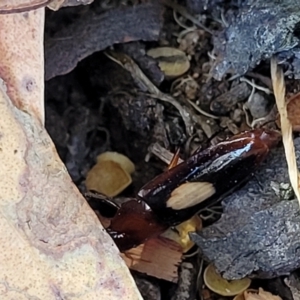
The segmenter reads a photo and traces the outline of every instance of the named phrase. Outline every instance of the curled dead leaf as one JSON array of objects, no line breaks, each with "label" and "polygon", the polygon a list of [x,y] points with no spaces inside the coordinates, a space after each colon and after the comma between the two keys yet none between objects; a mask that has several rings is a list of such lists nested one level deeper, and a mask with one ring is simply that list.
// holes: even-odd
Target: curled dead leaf
[{"label": "curled dead leaf", "polygon": [[106,196],[113,197],[120,193],[131,184],[132,180],[130,175],[135,171],[135,167],[133,163],[129,158],[122,154],[116,152],[112,152],[108,151],[99,155],[97,158],[97,163],[88,173],[86,180],[86,186],[88,190],[93,190],[106,195]]},{"label": "curled dead leaf", "polygon": [[119,164],[125,170],[130,174],[131,174],[135,171],[135,167],[133,163],[129,158],[124,155],[117,152],[112,152],[108,151],[101,154],[97,157],[97,162],[106,161],[113,161]]},{"label": "curled dead leaf", "polygon": [[106,195],[110,197],[114,197],[123,191],[127,187],[131,184],[132,181],[130,175],[118,164],[112,161],[103,161],[97,163],[89,172],[86,179],[86,186],[88,190],[93,190]]}]

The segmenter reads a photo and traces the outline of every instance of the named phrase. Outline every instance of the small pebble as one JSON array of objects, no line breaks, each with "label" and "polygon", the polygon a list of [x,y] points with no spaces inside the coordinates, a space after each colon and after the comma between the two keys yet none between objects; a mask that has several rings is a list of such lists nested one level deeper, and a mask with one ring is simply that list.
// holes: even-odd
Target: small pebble
[{"label": "small pebble", "polygon": [[246,104],[253,118],[256,119],[265,117],[270,111],[271,107],[270,105],[270,101],[266,96],[261,94],[262,93],[254,93],[253,97],[250,97]]}]

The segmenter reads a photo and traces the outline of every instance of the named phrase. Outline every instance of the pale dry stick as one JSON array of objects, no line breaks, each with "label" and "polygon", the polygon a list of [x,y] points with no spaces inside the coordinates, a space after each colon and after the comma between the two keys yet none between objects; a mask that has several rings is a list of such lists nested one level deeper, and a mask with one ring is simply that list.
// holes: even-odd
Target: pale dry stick
[{"label": "pale dry stick", "polygon": [[268,95],[269,95],[274,93],[269,89],[256,84],[255,83],[255,82],[249,80],[243,77],[241,77],[240,80],[241,82],[245,82],[252,86],[253,87],[257,88],[256,89],[264,92]]},{"label": "pale dry stick", "polygon": [[[168,165],[169,165],[173,157],[175,155],[163,147],[160,144],[156,143],[155,143],[150,146],[149,146],[148,150],[149,154],[153,154]],[[178,160],[178,164],[184,161],[180,158]],[[148,156],[146,156],[146,163],[148,159],[149,160]]]},{"label": "pale dry stick", "polygon": [[283,144],[284,146],[285,154],[288,166],[288,170],[290,181],[294,191],[300,205],[299,179],[299,173],[295,154],[295,150],[293,140],[292,130],[292,126],[288,118],[288,116],[285,98],[285,86],[284,77],[282,69],[278,66],[275,58],[271,58],[271,75],[276,102],[280,116],[281,127]]},{"label": "pale dry stick", "polygon": [[196,250],[191,253],[187,254],[184,254],[183,256],[183,260],[189,258],[190,258],[198,254],[199,254],[200,250],[198,247]]},{"label": "pale dry stick", "polygon": [[189,29],[189,27],[181,22],[178,17],[177,14],[176,10],[173,10],[173,17],[176,23],[181,27],[185,29]]},{"label": "pale dry stick", "polygon": [[239,78],[242,76],[238,74],[234,74],[236,75],[233,75],[229,78],[228,79],[229,82]]},{"label": "pale dry stick", "polygon": [[188,29],[182,30],[178,35],[177,37],[177,41],[180,45],[180,43],[186,34],[187,35],[189,33],[197,30],[197,27],[193,26],[191,27],[186,28]]},{"label": "pale dry stick", "polygon": [[214,53],[214,51],[207,51],[207,54],[212,61],[215,61],[217,58]]},{"label": "pale dry stick", "polygon": [[197,111],[201,114],[207,117],[214,119],[219,119],[219,117],[211,114],[203,110],[197,105],[193,102],[191,100],[187,99],[188,103]]},{"label": "pale dry stick", "polygon": [[229,23],[227,21],[225,17],[224,10],[225,9],[222,9],[221,14],[221,20],[223,25],[227,28],[229,27]]},{"label": "pale dry stick", "polygon": [[[197,287],[196,287],[199,292],[202,288],[203,278],[201,281],[201,276],[203,272],[204,262],[204,261],[201,256],[202,255],[199,255],[198,258],[200,260],[199,264],[198,275],[197,273],[197,278],[196,283],[197,281]],[[198,253],[200,254],[200,252]]]},{"label": "pale dry stick", "polygon": [[148,78],[142,71],[136,63],[128,56],[122,53],[115,53],[111,52],[110,53],[105,52],[105,55],[131,73],[133,79],[144,92],[148,91],[150,93],[149,96],[171,104],[178,110],[185,124],[186,129],[188,136],[192,135],[194,127],[191,118],[191,114],[186,106],[184,107],[170,95],[165,94],[158,89]]},{"label": "pale dry stick", "polygon": [[[246,103],[244,103],[242,109],[243,107],[243,110],[245,114],[246,120],[246,124],[250,127],[252,128],[252,122],[250,122],[249,114],[247,110],[248,110],[248,107]],[[253,81],[251,82],[254,84],[251,84],[252,88],[251,94],[250,95],[247,100],[247,102],[251,100],[253,98],[255,91],[256,88]]]}]

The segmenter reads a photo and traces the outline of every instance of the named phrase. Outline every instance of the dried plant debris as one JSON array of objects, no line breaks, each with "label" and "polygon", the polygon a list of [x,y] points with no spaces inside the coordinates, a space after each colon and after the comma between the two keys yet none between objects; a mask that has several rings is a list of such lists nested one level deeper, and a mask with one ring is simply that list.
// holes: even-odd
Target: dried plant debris
[{"label": "dried plant debris", "polygon": [[233,0],[229,1],[217,0],[188,0],[186,1],[188,9],[192,12],[196,14],[204,13],[208,11],[213,13],[217,8],[220,12],[222,8],[226,10],[227,8],[236,9],[239,7],[243,5],[243,3],[247,2],[247,0]]},{"label": "dried plant debris", "polygon": [[74,6],[83,5],[87,5],[93,2],[95,0],[52,0],[48,5],[49,8],[53,10],[57,10],[62,7]]},{"label": "dried plant debris", "polygon": [[273,85],[274,93],[276,100],[276,102],[280,116],[281,127],[282,137],[286,158],[288,166],[288,170],[291,184],[298,200],[300,205],[299,175],[299,172],[295,155],[295,151],[293,143],[292,125],[288,117],[287,107],[285,97],[285,85],[283,72],[281,68],[277,66],[277,61],[272,58],[271,61],[271,74]]},{"label": "dried plant debris", "polygon": [[299,273],[300,272],[296,271],[294,272],[284,279],[284,282],[289,289],[292,294],[292,296],[293,300],[299,300],[300,298],[300,286]]},{"label": "dried plant debris", "polygon": [[248,289],[239,294],[234,297],[233,300],[243,300],[247,299],[244,297],[247,296],[248,293],[256,293],[257,295],[258,291],[259,290],[252,289]]},{"label": "dried plant debris", "polygon": [[124,125],[127,130],[140,133],[144,137],[148,136],[149,132],[152,127],[155,115],[160,116],[160,113],[156,114],[157,109],[156,104],[157,106],[156,100],[142,93],[135,94],[123,91],[125,92],[120,92],[112,93],[107,97],[113,107],[120,113]]},{"label": "dried plant debris", "polygon": [[[298,200],[283,201],[276,196],[271,184],[272,180],[281,183],[289,183],[287,165],[282,147],[273,151],[252,180],[245,185],[242,189],[227,197],[223,202],[224,213],[219,221],[197,233],[191,234],[192,238],[200,248],[206,258],[214,263],[218,271],[222,273],[223,277],[230,280],[242,278],[250,274],[255,277],[270,278],[286,274],[300,267],[299,251],[300,231],[300,220]],[[300,162],[300,139],[296,138],[295,143],[297,161]]]},{"label": "dried plant debris", "polygon": [[219,81],[226,72],[242,75],[246,73],[250,68],[254,68],[261,60],[269,58],[274,54],[282,52],[283,54],[287,51],[297,46],[299,42],[298,28],[300,23],[300,9],[298,8],[297,1],[291,0],[283,1],[279,0],[275,1],[255,1],[249,0],[240,10],[236,17],[228,16],[226,22],[230,24],[219,34],[214,37],[214,53],[218,56],[212,71],[212,75]]},{"label": "dried plant debris", "polygon": [[146,49],[145,45],[141,42],[131,42],[127,43],[115,45],[116,50],[124,53],[130,57],[138,64],[141,69],[150,80],[157,86],[158,86],[163,82],[164,78],[164,74],[159,67],[157,61],[153,58],[147,55],[146,53]]},{"label": "dried plant debris", "polygon": [[119,52],[107,51],[105,55],[128,71],[131,75],[134,81],[138,87],[141,91],[150,93],[150,96],[154,98],[170,104],[176,108],[180,114],[185,125],[187,134],[190,136],[192,135],[194,128],[194,122],[192,119],[192,115],[188,107],[182,105],[175,99],[171,95],[161,92],[147,77],[142,71],[136,63],[128,56],[124,54]]},{"label": "dried plant debris", "polygon": [[144,300],[160,300],[161,298],[161,292],[159,283],[157,279],[147,276],[143,275],[145,274],[140,274],[136,272],[133,272],[133,277],[138,288]]},{"label": "dried plant debris", "polygon": [[[287,101],[286,106],[287,104],[287,110],[289,121],[290,121],[294,132],[300,132],[300,93],[297,93],[289,98]],[[280,119],[278,114],[278,125],[281,126],[280,123]]]},{"label": "dried plant debris", "polygon": [[97,157],[97,164],[88,172],[85,183],[88,190],[92,190],[105,195],[109,197],[113,197],[118,195],[132,183],[131,174],[134,172],[135,168],[134,164],[125,156],[119,153],[113,152],[105,152]]},{"label": "dried plant debris", "polygon": [[258,293],[249,292],[245,292],[244,296],[245,298],[245,300],[282,300],[282,298],[269,292],[265,291],[261,288],[260,287]]},{"label": "dried plant debris", "polygon": [[197,265],[193,260],[191,264],[191,262],[182,262],[180,266],[179,273],[179,275],[178,286],[176,290],[173,294],[171,300],[185,300],[196,299],[196,291],[197,269]]},{"label": "dried plant debris", "polygon": [[234,106],[239,102],[241,102],[245,100],[249,97],[251,93],[251,89],[247,83],[246,82],[243,82],[231,87],[231,89],[218,97],[211,102],[210,108],[213,113],[220,115],[224,115],[230,111],[231,111]]},{"label": "dried plant debris", "polygon": [[137,247],[128,250],[121,254],[127,265],[130,269],[158,278],[166,280],[170,282],[178,282],[178,266],[181,262],[182,258],[182,251],[180,245],[173,241],[162,237],[157,238],[152,238]]},{"label": "dried plant debris", "polygon": [[158,39],[162,24],[162,18],[163,10],[162,6],[156,3],[147,3],[129,7],[122,7],[111,10],[101,14],[97,14],[93,11],[89,10],[80,18],[73,23],[59,31],[50,39],[46,40],[45,47],[46,81],[58,75],[66,74],[76,67],[77,63],[94,52],[102,50],[114,44],[139,40],[148,41],[154,41]]}]

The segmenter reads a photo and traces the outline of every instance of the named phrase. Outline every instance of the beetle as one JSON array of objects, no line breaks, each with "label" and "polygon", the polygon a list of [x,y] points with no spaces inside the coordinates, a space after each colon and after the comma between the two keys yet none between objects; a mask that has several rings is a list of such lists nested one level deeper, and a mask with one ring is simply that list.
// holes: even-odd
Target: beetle
[{"label": "beetle", "polygon": [[185,161],[160,174],[142,187],[137,194],[136,198],[130,200],[122,204],[113,218],[107,230],[121,251],[132,248],[165,231],[168,227],[177,225],[187,220],[204,208],[216,203],[238,188],[248,180],[266,157],[272,147],[276,146],[281,138],[280,133],[274,130],[256,129],[241,133],[204,150],[196,150],[194,154]]}]

